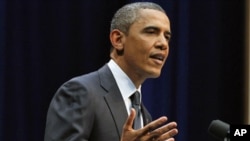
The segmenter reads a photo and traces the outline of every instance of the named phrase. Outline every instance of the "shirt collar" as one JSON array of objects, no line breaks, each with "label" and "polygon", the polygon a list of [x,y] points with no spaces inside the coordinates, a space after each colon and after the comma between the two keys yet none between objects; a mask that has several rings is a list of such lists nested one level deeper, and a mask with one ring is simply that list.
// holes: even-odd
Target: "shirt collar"
[{"label": "shirt collar", "polygon": [[124,100],[128,99],[135,91],[139,91],[141,94],[141,84],[137,90],[135,86],[129,77],[127,75],[119,66],[115,61],[111,59],[108,63],[108,65],[115,79],[119,89],[121,93]]}]

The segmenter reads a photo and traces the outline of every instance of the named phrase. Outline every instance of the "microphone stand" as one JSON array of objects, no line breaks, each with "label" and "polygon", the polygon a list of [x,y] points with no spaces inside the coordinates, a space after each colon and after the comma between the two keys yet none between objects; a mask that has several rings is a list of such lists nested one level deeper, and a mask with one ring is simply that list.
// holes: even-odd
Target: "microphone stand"
[{"label": "microphone stand", "polygon": [[224,141],[230,141],[230,129],[227,133],[226,138],[225,136]]}]

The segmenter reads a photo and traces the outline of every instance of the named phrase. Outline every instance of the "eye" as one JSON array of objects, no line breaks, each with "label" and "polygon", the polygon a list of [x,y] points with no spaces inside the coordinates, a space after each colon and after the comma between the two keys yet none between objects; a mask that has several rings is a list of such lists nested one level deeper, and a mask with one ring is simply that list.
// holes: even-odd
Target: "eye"
[{"label": "eye", "polygon": [[171,37],[170,33],[166,33],[168,34],[165,34],[165,39],[168,41],[170,41]]},{"label": "eye", "polygon": [[169,41],[170,41],[171,36],[170,38],[170,36],[165,36],[166,40]]},{"label": "eye", "polygon": [[148,29],[147,28],[146,33],[152,34],[156,32],[154,29]]},{"label": "eye", "polygon": [[158,30],[159,31],[157,27],[149,26],[150,27],[146,27],[143,31],[148,34],[157,34]]}]

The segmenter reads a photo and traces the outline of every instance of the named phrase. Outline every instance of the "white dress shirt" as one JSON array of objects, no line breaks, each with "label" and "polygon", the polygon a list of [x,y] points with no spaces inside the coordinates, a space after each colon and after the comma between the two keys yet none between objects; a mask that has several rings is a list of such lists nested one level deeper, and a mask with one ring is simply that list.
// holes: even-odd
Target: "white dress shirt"
[{"label": "white dress shirt", "polygon": [[[141,95],[141,87],[140,85],[138,89],[137,89],[131,80],[121,68],[117,65],[115,61],[111,59],[108,63],[108,65],[115,79],[119,89],[121,93],[126,106],[127,112],[129,116],[132,105],[130,97],[135,91],[139,91]],[[143,125],[143,119],[141,115],[141,119],[142,123],[141,125]],[[140,96],[140,97],[141,98],[143,96]]]}]

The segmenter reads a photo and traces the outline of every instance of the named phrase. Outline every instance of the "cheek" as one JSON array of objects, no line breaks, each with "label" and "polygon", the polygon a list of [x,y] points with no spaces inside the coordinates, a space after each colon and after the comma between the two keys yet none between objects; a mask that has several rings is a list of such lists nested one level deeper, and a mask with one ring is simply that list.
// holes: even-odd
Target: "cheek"
[{"label": "cheek", "polygon": [[138,59],[146,61],[149,57],[149,55],[151,50],[152,49],[144,44],[140,44],[142,45],[138,46],[136,51],[138,52],[135,54]]},{"label": "cheek", "polygon": [[136,58],[138,60],[144,60],[148,58],[151,50],[152,50],[153,46],[153,40],[145,39],[146,38],[141,38],[137,37],[139,38],[130,38],[126,45],[125,50],[126,53],[129,53],[126,55],[133,57],[131,58]]}]

